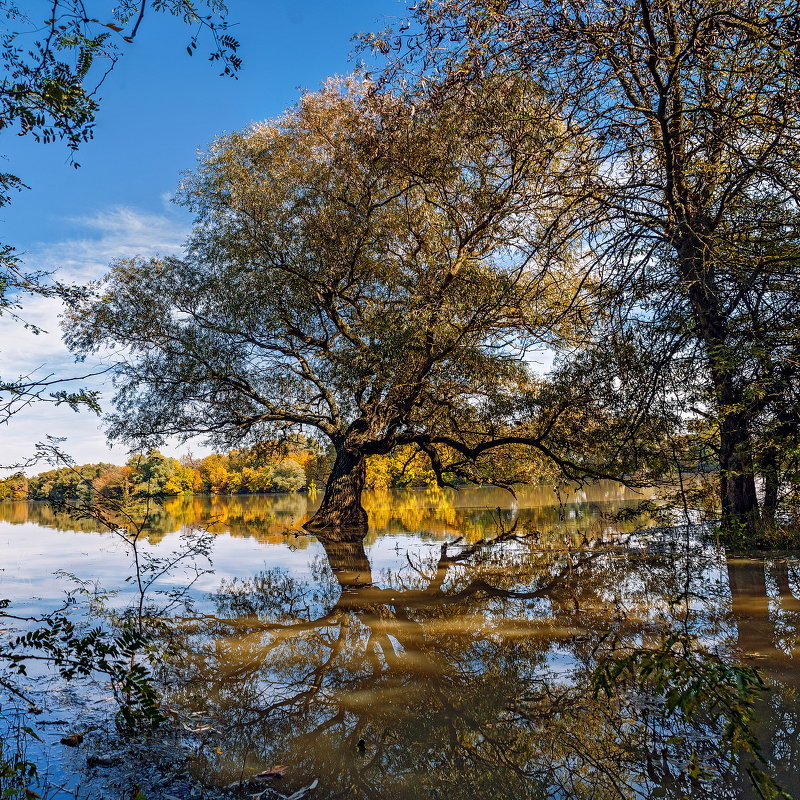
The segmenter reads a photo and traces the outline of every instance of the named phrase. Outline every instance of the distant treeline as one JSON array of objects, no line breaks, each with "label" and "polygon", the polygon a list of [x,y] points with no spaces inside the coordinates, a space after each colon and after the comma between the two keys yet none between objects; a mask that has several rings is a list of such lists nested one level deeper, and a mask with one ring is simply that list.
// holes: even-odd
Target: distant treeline
[{"label": "distant treeline", "polygon": [[[95,494],[110,497],[163,497],[200,494],[246,494],[302,491],[323,486],[330,472],[333,454],[322,449],[312,440],[298,435],[287,442],[260,444],[248,449],[235,449],[223,454],[214,454],[201,458],[185,456],[180,459],[165,456],[155,449],[130,457],[125,465],[102,463],[59,467],[28,477],[20,473],[0,481],[0,500],[88,500]],[[386,488],[433,485],[436,479],[422,459],[410,447],[397,449],[388,455],[372,457],[368,464],[367,488]]]},{"label": "distant treeline", "polygon": [[198,494],[293,492],[307,488],[311,482],[323,482],[329,471],[328,456],[305,437],[296,437],[287,442],[262,444],[248,449],[232,450],[225,454],[213,454],[200,459],[185,455],[179,460],[162,454],[156,449],[134,455],[123,465],[103,463],[60,467],[28,477],[18,473],[0,482],[0,499],[29,499],[34,500],[89,499],[94,493],[109,497],[159,497]]}]

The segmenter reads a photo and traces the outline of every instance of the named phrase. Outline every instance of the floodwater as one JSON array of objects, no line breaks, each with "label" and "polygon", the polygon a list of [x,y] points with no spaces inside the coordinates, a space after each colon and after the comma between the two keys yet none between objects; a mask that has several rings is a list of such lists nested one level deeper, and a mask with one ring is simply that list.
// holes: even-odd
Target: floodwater
[{"label": "floodwater", "polygon": [[[592,676],[603,659],[656,650],[668,636],[690,644],[693,664],[739,664],[757,667],[771,689],[756,703],[753,724],[770,770],[794,796],[799,791],[800,559],[790,553],[761,558],[729,555],[695,527],[658,528],[619,512],[644,498],[612,483],[556,494],[549,487],[527,487],[515,499],[497,489],[385,492],[366,497],[372,530],[363,542],[329,544],[297,532],[313,507],[304,496],[180,498],[154,510],[140,546],[150,563],[188,546],[203,528],[212,532],[211,563],[182,561],[152,585],[147,603],[172,605],[175,624],[155,671],[198,780],[223,786],[275,767],[283,775],[250,791],[272,786],[287,794],[318,779],[314,798],[426,798],[516,800],[547,798],[748,798],[757,796],[745,772],[752,758],[727,753],[723,725],[705,705],[691,718],[664,709],[664,697],[644,684],[618,679],[609,692],[593,689]],[[117,610],[134,600],[129,547],[91,520],[73,521],[38,503],[0,503],[1,593],[20,614],[48,611],[79,578],[102,588],[103,603]],[[73,757],[56,765],[63,772],[80,763]],[[190,606],[174,605],[176,588]]]}]

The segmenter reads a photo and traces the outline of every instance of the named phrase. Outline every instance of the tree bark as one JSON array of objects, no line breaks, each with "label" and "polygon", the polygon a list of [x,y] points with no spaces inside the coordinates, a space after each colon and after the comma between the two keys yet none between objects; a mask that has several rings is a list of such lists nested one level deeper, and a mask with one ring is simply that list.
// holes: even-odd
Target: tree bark
[{"label": "tree bark", "polygon": [[750,437],[747,421],[744,414],[736,413],[724,413],[721,420],[720,431],[720,468],[722,519],[723,528],[738,525],[752,525],[758,521],[759,515]]},{"label": "tree bark", "polygon": [[779,469],[779,456],[777,448],[771,444],[762,455],[759,465],[763,483],[762,520],[769,523],[774,523],[776,517],[780,482]]},{"label": "tree bark", "polygon": [[736,355],[732,350],[727,320],[721,307],[720,298],[713,267],[709,263],[709,255],[702,237],[693,231],[678,239],[676,248],[681,276],[686,285],[698,337],[701,342],[708,361],[719,418],[720,444],[719,452],[720,490],[723,529],[754,525],[759,518],[750,428],[750,410],[743,394],[738,385],[741,381],[737,373]]},{"label": "tree bark", "polygon": [[331,474],[327,482],[322,502],[318,510],[303,526],[307,530],[322,538],[332,541],[357,541],[363,538],[368,528],[367,514],[361,503],[361,496],[366,482],[366,459],[362,451],[343,447],[338,450]]}]

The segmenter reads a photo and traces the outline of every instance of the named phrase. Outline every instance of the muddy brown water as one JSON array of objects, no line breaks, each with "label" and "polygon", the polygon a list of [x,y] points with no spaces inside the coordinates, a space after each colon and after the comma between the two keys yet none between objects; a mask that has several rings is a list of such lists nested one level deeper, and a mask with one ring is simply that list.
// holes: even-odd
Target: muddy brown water
[{"label": "muddy brown water", "polygon": [[[332,545],[294,533],[314,507],[305,496],[179,498],[163,504],[151,520],[142,549],[156,558],[179,549],[183,533],[203,525],[213,532],[213,570],[200,575],[182,566],[153,589],[185,588],[195,608],[180,615],[171,655],[157,667],[167,706],[175,712],[196,779],[220,786],[277,766],[282,775],[265,784],[286,793],[319,778],[315,798],[398,798],[747,798],[756,796],[743,769],[746,761],[720,756],[720,726],[702,715],[690,721],[664,713],[659,697],[641,688],[621,684],[610,698],[589,688],[592,672],[613,641],[621,652],[658,645],[669,632],[684,632],[699,654],[759,668],[771,689],[755,708],[754,725],[772,771],[791,794],[800,795],[798,730],[800,559],[791,553],[754,558],[728,554],[695,527],[646,528],[641,519],[622,523],[608,516],[643,499],[611,483],[556,496],[550,487],[527,487],[514,499],[497,489],[385,492],[366,497],[372,530],[363,542]],[[90,579],[111,593],[107,604],[120,608],[130,601],[130,556],[120,541],[87,521],[75,522],[38,503],[0,503],[1,594],[27,613],[49,609],[76,578]],[[55,763],[55,772],[77,768],[73,759]],[[692,776],[691,763],[696,756],[706,772]]]}]

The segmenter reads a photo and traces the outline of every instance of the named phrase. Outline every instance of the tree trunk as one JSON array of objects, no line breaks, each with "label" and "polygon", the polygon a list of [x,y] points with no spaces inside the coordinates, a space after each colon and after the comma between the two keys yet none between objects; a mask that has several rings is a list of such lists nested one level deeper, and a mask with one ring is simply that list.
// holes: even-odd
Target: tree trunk
[{"label": "tree trunk", "polygon": [[743,414],[735,413],[723,414],[720,427],[720,481],[722,512],[722,528],[729,528],[743,525],[750,526],[757,522],[759,517],[757,496],[749,430]]},{"label": "tree trunk", "polygon": [[303,526],[306,530],[331,541],[358,541],[366,534],[368,526],[367,514],[360,502],[366,479],[366,458],[360,450],[353,450],[342,447],[338,450],[331,474],[328,480],[322,502],[316,513]]},{"label": "tree trunk", "polygon": [[779,476],[779,456],[777,448],[773,444],[763,452],[759,465],[763,483],[764,492],[762,506],[762,518],[764,522],[774,523],[776,516],[780,481]]},{"label": "tree trunk", "polygon": [[750,432],[750,415],[744,395],[739,386],[741,379],[737,355],[732,348],[728,323],[720,301],[721,294],[717,285],[713,265],[706,243],[697,233],[703,227],[697,224],[675,243],[681,276],[686,285],[698,337],[705,351],[711,375],[716,403],[719,414],[720,434],[719,464],[720,470],[720,493],[723,529],[751,526],[758,521],[759,515]]}]

